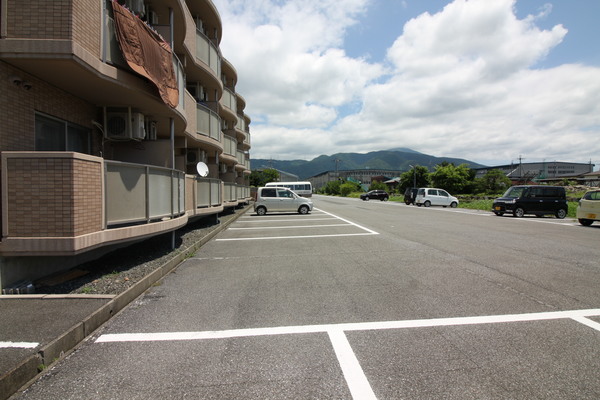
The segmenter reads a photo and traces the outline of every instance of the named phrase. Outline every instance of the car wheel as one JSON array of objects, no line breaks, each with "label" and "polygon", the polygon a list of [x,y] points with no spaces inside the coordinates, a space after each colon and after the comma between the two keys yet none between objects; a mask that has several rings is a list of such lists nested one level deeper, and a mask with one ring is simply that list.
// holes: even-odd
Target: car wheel
[{"label": "car wheel", "polygon": [[425,207],[429,207],[431,206],[431,202],[429,201],[425,201],[424,204]]},{"label": "car wheel", "polygon": [[457,207],[457,203],[456,202],[452,202],[450,205],[451,208],[455,208]]},{"label": "car wheel", "polygon": [[365,201],[369,201],[369,196],[365,196],[363,200]]},{"label": "car wheel", "polygon": [[407,205],[410,205],[412,203],[409,201],[405,201],[406,206]]},{"label": "car wheel", "polygon": [[589,226],[592,225],[593,221],[594,220],[584,219],[578,219],[578,221],[581,225],[585,226]]},{"label": "car wheel", "polygon": [[559,209],[556,213],[556,217],[560,219],[564,219],[566,217],[567,213],[568,212],[564,209]]},{"label": "car wheel", "polygon": [[521,218],[523,217],[525,213],[523,208],[519,208],[521,207],[517,208],[513,211],[513,213],[514,217]]},{"label": "car wheel", "polygon": [[305,205],[301,206],[300,207],[298,211],[300,214],[308,214],[309,210],[309,207]]},{"label": "car wheel", "polygon": [[256,211],[257,215],[265,215],[267,211],[266,208],[261,206],[262,207],[258,207]]},{"label": "car wheel", "polygon": [[388,197],[385,197],[381,200],[384,201],[388,201]]},{"label": "car wheel", "polygon": [[419,207],[420,207],[423,205],[419,203],[415,204]]}]

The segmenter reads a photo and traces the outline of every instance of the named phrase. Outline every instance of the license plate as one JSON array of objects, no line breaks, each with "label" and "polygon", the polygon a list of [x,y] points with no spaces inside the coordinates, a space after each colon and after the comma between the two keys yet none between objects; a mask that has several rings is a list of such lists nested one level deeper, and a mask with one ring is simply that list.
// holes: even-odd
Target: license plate
[{"label": "license plate", "polygon": [[495,210],[500,211],[501,209],[501,207],[500,206],[496,206],[495,209]]}]

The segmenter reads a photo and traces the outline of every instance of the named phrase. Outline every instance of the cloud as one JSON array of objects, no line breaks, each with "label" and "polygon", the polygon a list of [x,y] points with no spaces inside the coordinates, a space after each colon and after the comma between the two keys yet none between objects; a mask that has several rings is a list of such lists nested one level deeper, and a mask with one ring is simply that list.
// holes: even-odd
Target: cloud
[{"label": "cloud", "polygon": [[456,0],[434,14],[424,13],[408,21],[401,34],[388,49],[386,60],[368,60],[349,57],[342,48],[345,32],[363,18],[370,2],[358,0],[271,1],[267,0],[214,0],[224,22],[225,36],[221,46],[225,55],[236,67],[239,77],[237,89],[247,100],[247,112],[252,119],[252,158],[307,158],[340,152],[363,152],[398,147],[408,147],[429,154],[467,158],[475,161],[494,160],[503,164],[521,155],[533,161],[541,159],[586,162],[591,154],[600,152],[600,76],[600,68],[574,64],[545,69],[535,67],[569,34],[561,24],[542,31],[535,23],[553,11],[547,4],[538,13],[519,20],[515,14],[515,0]]}]

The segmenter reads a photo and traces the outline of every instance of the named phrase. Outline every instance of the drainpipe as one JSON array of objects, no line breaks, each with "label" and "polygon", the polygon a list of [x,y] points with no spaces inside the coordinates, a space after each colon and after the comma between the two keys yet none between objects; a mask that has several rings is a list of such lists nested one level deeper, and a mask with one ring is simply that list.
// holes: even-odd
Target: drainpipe
[{"label": "drainpipe", "polygon": [[[175,171],[175,135],[174,118],[170,118],[170,133],[171,155],[171,168]],[[170,41],[170,46],[172,51],[174,52],[174,13],[172,8],[169,8],[169,19]],[[172,231],[171,240],[171,245],[173,251],[175,248],[176,238],[175,231]]]}]

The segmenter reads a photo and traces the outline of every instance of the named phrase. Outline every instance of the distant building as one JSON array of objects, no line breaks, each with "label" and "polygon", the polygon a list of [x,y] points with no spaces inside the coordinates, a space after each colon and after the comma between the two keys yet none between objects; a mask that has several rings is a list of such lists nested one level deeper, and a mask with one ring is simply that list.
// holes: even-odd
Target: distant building
[{"label": "distant building", "polygon": [[308,179],[313,186],[313,190],[317,190],[326,185],[328,182],[340,179],[345,180],[349,179],[358,182],[364,186],[368,186],[371,185],[372,181],[385,181],[390,179],[390,177],[394,177],[400,175],[403,171],[396,170],[376,169],[355,169],[353,170],[327,171],[309,178]]},{"label": "distant building", "polygon": [[299,181],[299,176],[288,172],[277,169],[270,167],[261,167],[263,168],[258,168],[257,171],[263,171],[266,169],[274,169],[279,173],[279,177],[278,181],[281,182],[295,182]]},{"label": "distant building", "polygon": [[577,163],[553,161],[551,162],[514,163],[503,165],[480,168],[475,169],[477,178],[483,177],[488,171],[497,169],[501,171],[514,182],[539,181],[546,181],[561,180],[566,178],[577,180],[578,177],[593,171],[594,164],[590,163]]}]

